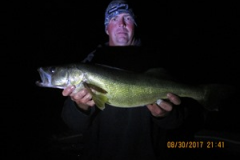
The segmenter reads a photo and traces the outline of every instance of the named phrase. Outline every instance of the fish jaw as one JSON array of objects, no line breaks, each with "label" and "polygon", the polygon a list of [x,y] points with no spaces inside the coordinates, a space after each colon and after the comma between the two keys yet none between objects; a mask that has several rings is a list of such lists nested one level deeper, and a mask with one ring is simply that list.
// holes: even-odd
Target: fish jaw
[{"label": "fish jaw", "polygon": [[49,73],[43,70],[43,68],[39,68],[38,70],[41,80],[42,81],[36,81],[36,85],[40,87],[55,88],[63,89],[66,87],[64,86],[57,86],[52,84],[52,75]]}]

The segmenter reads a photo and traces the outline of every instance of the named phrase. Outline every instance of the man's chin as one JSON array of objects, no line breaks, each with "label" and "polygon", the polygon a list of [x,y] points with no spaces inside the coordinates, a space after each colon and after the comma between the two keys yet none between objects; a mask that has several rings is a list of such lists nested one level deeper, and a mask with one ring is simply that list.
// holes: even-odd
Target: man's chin
[{"label": "man's chin", "polygon": [[116,43],[118,44],[116,45],[120,46],[124,46],[129,45],[128,42],[129,41],[121,41]]},{"label": "man's chin", "polygon": [[121,38],[118,38],[117,42],[121,43],[125,44],[123,43],[128,43],[128,38],[124,37],[119,37]]}]

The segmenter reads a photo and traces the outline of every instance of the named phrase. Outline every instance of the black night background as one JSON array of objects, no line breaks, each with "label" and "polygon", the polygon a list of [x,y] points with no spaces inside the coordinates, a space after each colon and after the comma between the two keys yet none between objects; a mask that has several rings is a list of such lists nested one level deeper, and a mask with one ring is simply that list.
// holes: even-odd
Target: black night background
[{"label": "black night background", "polygon": [[[54,140],[64,135],[67,129],[60,116],[63,103],[65,99],[61,94],[61,89],[50,89],[37,87],[34,82],[40,79],[37,70],[38,66],[80,62],[86,55],[97,47],[99,43],[103,43],[108,40],[104,30],[104,13],[109,1],[78,1],[66,2],[62,0],[51,0],[47,1],[21,2],[10,2],[2,6],[1,17],[2,35],[1,41],[3,45],[1,53],[2,69],[1,77],[2,81],[1,102],[0,110],[1,116],[1,159],[15,158],[22,159],[45,159],[66,157],[70,159],[76,159],[75,151],[64,151],[65,144],[55,144]],[[159,51],[159,63],[187,81],[198,83],[221,83],[232,84],[239,88],[239,60],[240,46],[239,5],[231,1],[209,1],[205,0],[185,1],[170,1],[166,0],[158,1],[142,1],[132,0],[142,41],[151,48]],[[228,155],[229,159],[240,155],[240,145],[239,104],[232,106],[225,106],[220,113],[209,113],[206,124],[207,136],[218,137],[225,142],[225,148],[218,150],[212,149],[187,152],[183,151],[179,155],[189,158],[199,156],[199,158],[213,159]]]}]

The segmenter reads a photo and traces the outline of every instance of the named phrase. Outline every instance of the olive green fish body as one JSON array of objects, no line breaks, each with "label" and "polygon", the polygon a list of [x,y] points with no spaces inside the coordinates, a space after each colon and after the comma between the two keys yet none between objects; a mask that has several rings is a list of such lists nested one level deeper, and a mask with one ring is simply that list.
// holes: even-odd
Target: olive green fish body
[{"label": "olive green fish body", "polygon": [[92,95],[93,99],[96,104],[100,109],[104,109],[106,103],[112,106],[126,108],[143,106],[149,104],[155,103],[158,99],[162,99],[166,98],[166,94],[170,92],[178,95],[182,97],[189,97],[194,99],[198,101],[202,104],[208,109],[212,109],[211,106],[207,106],[208,96],[220,86],[210,88],[211,92],[209,90],[208,85],[201,86],[194,86],[180,83],[163,78],[159,76],[155,76],[145,73],[143,74],[131,72],[106,66],[98,65],[80,64],[74,64],[63,66],[39,68],[39,72],[41,76],[42,82],[37,82],[38,85],[42,87],[64,88],[70,84],[76,86],[76,92],[84,87],[89,89],[89,91]]},{"label": "olive green fish body", "polygon": [[166,98],[167,93],[170,92],[177,94],[180,96],[185,96],[189,97],[196,96],[193,98],[203,98],[199,96],[203,94],[203,92],[200,88],[185,86],[184,85],[165,80],[161,80],[144,74],[139,74],[127,72],[120,71],[112,72],[107,73],[107,75],[102,75],[100,71],[94,72],[92,71],[89,76],[86,73],[87,79],[87,83],[95,85],[105,89],[107,91],[106,95],[108,98],[108,103],[114,106],[121,107],[133,107],[142,106],[148,104],[155,103],[159,99]]}]

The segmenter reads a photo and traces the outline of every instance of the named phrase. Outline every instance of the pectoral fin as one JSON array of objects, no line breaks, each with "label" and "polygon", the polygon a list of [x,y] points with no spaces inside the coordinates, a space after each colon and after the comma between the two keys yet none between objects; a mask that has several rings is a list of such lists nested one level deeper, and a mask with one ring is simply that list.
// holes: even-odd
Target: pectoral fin
[{"label": "pectoral fin", "polygon": [[92,97],[96,105],[100,110],[104,110],[105,108],[105,104],[107,101],[107,97],[103,95],[98,95],[94,94],[93,97]]},{"label": "pectoral fin", "polygon": [[[105,104],[108,100],[108,99],[105,95],[101,94],[102,93],[106,94],[107,92],[105,90],[93,85],[87,83],[83,83],[84,86],[89,92],[92,96],[92,98],[98,108],[101,110],[105,109]],[[97,94],[91,91],[93,90],[90,89],[93,89],[99,92],[100,92],[100,94]]]},{"label": "pectoral fin", "polygon": [[90,84],[85,83],[84,82],[85,88],[87,84],[88,88],[90,88],[97,91],[98,92],[106,94],[107,92],[107,91],[97,86]]}]

